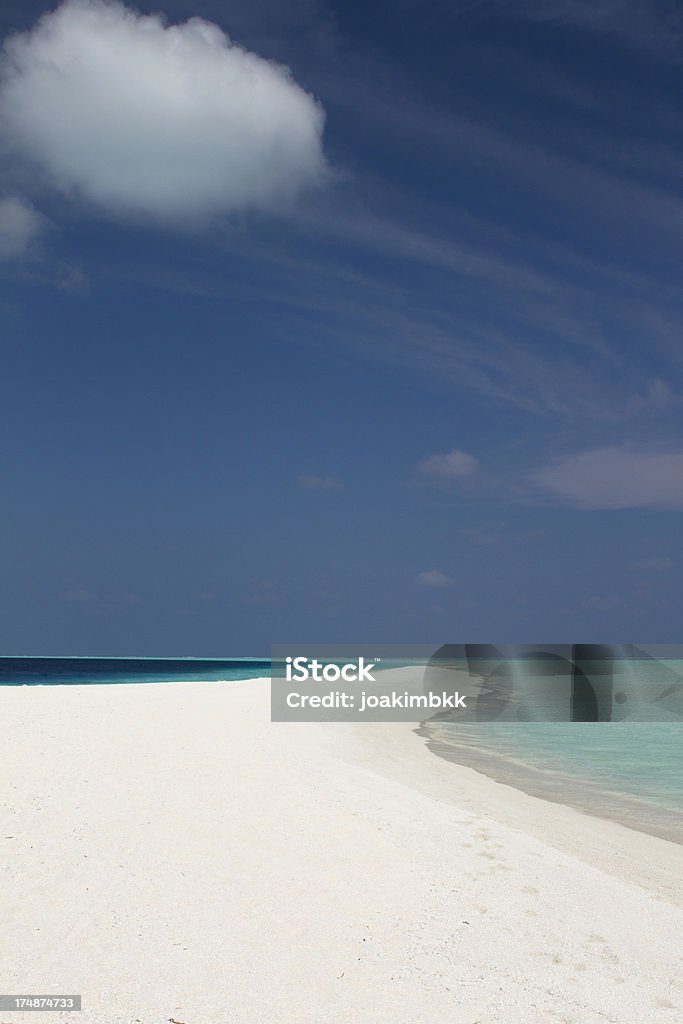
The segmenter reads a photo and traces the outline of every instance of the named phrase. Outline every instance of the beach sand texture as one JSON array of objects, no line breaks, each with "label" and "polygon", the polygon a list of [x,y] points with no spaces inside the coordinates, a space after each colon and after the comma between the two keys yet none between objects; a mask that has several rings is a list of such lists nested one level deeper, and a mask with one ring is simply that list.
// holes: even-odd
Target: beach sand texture
[{"label": "beach sand texture", "polygon": [[676,1024],[683,1019],[683,847],[532,797],[434,756],[409,724],[271,724],[268,680],[262,682],[0,688],[3,728],[0,992],[82,994],[82,1013],[2,1011],[2,1024],[69,1020],[78,1024],[341,1024],[606,1024]]}]

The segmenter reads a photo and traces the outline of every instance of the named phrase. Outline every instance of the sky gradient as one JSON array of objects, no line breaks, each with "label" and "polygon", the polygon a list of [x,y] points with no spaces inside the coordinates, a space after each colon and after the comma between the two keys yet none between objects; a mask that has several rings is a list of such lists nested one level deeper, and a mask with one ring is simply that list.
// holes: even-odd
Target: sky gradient
[{"label": "sky gradient", "polygon": [[48,5],[6,0],[0,14],[5,47],[0,74],[0,292],[2,375],[0,654],[233,656],[266,654],[272,642],[681,642],[682,360],[683,15],[669,2],[499,2],[322,4],[314,0],[163,3],[164,22],[155,6],[73,2],[37,26]]}]

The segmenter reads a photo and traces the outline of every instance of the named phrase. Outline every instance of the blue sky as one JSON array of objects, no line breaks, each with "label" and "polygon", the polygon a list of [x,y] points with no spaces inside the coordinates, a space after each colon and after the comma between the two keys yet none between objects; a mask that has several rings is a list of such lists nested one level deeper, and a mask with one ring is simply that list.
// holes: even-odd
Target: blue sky
[{"label": "blue sky", "polygon": [[0,82],[0,307],[2,314],[2,455],[0,649],[4,654],[236,655],[265,653],[273,642],[673,642],[680,640],[681,572],[680,518],[683,507],[681,228],[683,14],[668,2],[580,0],[327,4],[315,0],[167,3],[137,7],[73,0],[39,23],[45,4],[5,0],[0,15],[5,45]]}]

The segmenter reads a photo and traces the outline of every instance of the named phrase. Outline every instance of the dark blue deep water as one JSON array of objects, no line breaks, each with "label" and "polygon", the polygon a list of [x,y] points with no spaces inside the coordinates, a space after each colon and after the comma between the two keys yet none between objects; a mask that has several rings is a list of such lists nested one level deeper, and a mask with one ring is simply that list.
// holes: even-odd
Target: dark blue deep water
[{"label": "dark blue deep water", "polygon": [[111,683],[143,683],[185,681],[228,681],[270,676],[270,660],[251,658],[238,659],[154,658],[58,658],[0,657],[0,685],[25,685]]}]

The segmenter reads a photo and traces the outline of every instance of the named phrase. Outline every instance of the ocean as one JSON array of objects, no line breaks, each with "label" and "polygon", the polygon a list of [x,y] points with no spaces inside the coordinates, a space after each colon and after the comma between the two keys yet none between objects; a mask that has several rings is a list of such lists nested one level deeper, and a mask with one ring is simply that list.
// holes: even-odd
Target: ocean
[{"label": "ocean", "polygon": [[455,762],[467,765],[497,780],[541,798],[571,805],[592,814],[617,820],[631,827],[678,842],[683,842],[683,723],[666,721],[648,722],[489,722],[461,725],[436,718],[422,724],[420,731],[433,753]]},{"label": "ocean", "polygon": [[180,681],[231,681],[270,676],[270,659],[246,658],[215,659],[184,658],[178,659],[162,658],[24,657],[0,657],[0,685],[61,685],[115,683],[158,683]]}]

